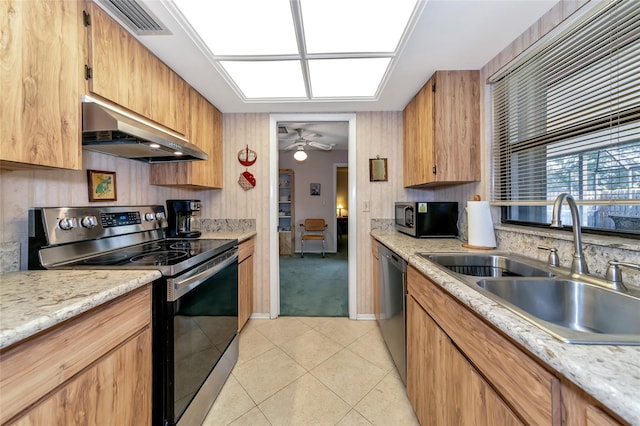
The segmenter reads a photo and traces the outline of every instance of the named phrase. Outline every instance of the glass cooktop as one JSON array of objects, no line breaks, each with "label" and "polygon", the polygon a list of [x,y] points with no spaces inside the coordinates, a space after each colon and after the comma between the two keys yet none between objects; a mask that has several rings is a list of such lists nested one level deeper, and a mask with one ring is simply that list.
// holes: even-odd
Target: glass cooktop
[{"label": "glass cooktop", "polygon": [[126,247],[91,257],[67,266],[72,267],[82,266],[87,267],[95,267],[103,269],[158,269],[165,275],[171,275],[197,264],[210,259],[223,252],[237,245],[237,240],[229,239],[193,239],[189,240],[173,239],[164,239]]}]

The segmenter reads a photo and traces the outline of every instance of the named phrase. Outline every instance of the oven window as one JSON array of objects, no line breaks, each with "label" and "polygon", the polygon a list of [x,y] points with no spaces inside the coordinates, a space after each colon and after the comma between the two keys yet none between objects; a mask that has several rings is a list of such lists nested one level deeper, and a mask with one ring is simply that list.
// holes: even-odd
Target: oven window
[{"label": "oven window", "polygon": [[178,420],[186,408],[210,373],[237,332],[238,320],[238,286],[237,281],[238,267],[236,262],[226,268],[174,302],[172,302],[174,314],[173,321],[173,352],[174,384],[173,388],[174,418]]}]

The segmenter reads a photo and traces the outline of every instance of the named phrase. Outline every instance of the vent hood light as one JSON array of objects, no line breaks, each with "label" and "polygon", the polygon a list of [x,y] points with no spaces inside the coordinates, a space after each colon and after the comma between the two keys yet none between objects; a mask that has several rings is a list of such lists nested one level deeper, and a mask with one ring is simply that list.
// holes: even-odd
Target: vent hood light
[{"label": "vent hood light", "polygon": [[144,118],[122,109],[115,105],[83,94],[82,99],[83,123],[83,149],[92,151],[136,160],[150,163],[178,161],[208,160],[208,155],[196,146],[188,142],[182,135],[163,128]]}]

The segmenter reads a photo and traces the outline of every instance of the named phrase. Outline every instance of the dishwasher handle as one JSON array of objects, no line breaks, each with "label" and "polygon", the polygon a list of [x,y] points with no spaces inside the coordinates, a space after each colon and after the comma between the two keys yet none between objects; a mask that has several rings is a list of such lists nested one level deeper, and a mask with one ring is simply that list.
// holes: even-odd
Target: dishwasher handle
[{"label": "dishwasher handle", "polygon": [[388,262],[392,264],[398,269],[402,271],[403,273],[406,272],[406,266],[407,264],[405,260],[395,253],[390,250],[384,245],[379,245],[379,256],[382,256],[387,259]]}]

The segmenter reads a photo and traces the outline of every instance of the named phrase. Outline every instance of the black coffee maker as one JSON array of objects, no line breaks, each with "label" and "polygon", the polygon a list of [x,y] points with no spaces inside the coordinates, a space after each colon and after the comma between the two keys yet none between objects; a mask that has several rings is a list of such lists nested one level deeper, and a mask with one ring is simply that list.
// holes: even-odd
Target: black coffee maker
[{"label": "black coffee maker", "polygon": [[199,238],[201,235],[200,226],[198,218],[200,214],[201,206],[200,200],[166,200],[167,209],[168,231],[168,236],[172,238]]}]

